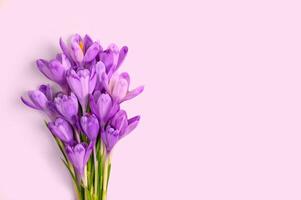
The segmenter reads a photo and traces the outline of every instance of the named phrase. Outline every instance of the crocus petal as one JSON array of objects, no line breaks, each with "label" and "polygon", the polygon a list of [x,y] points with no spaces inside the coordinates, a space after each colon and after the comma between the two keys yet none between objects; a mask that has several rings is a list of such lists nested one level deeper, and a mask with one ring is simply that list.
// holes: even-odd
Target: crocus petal
[{"label": "crocus petal", "polygon": [[123,135],[128,125],[127,116],[126,112],[123,110],[119,110],[114,116],[112,119],[110,124],[117,130],[118,130],[120,135]]},{"label": "crocus petal", "polygon": [[119,54],[117,66],[115,72],[123,62],[128,52],[128,48],[129,47],[125,46],[121,48]]},{"label": "crocus petal", "polygon": [[71,37],[71,55],[74,61],[79,62],[77,63],[81,63],[83,60],[84,56],[83,47],[84,49],[83,45],[83,42],[80,36],[81,35],[76,34]]},{"label": "crocus petal", "polygon": [[128,120],[128,125],[124,133],[121,137],[123,137],[130,133],[130,132],[136,128],[140,120],[140,116],[136,116]]},{"label": "crocus petal", "polygon": [[67,71],[66,77],[67,83],[68,81],[69,86],[74,93],[79,97],[77,98],[82,98],[81,95],[81,87],[80,78],[77,73],[73,70],[68,70],[70,71]]},{"label": "crocus petal", "polygon": [[70,54],[70,50],[67,46],[65,42],[64,42],[62,38],[60,38],[59,43],[63,53],[65,54],[68,59],[72,62],[72,59]]},{"label": "crocus petal", "polygon": [[111,119],[120,109],[120,105],[118,101],[114,100],[113,99],[112,106],[109,113],[107,115],[105,119],[105,122]]},{"label": "crocus petal", "polygon": [[130,77],[128,73],[126,72],[122,72],[124,73],[119,74],[119,79],[125,79],[128,85],[127,91],[128,90],[130,83]]},{"label": "crocus petal", "polygon": [[70,61],[65,54],[57,54],[56,59],[57,60],[61,63],[63,68],[64,68],[65,71],[69,70],[71,68],[71,64]]},{"label": "crocus petal", "polygon": [[40,108],[39,108],[33,104],[33,103],[28,100],[27,100],[23,97],[21,97],[21,101],[26,105],[34,109],[40,110]]},{"label": "crocus petal", "polygon": [[93,65],[90,71],[89,84],[89,86],[88,93],[91,94],[93,93],[97,82],[97,74],[95,69],[95,65],[94,67]]},{"label": "crocus petal", "polygon": [[84,165],[86,165],[89,159],[94,147],[95,143],[95,141],[92,141],[88,146],[87,148],[86,146],[86,150],[84,158]]},{"label": "crocus petal", "polygon": [[72,54],[71,54],[74,60],[78,62],[79,63],[81,63],[83,61],[84,57],[83,51],[82,50],[78,44],[77,43],[73,43],[71,46],[72,52]]},{"label": "crocus petal", "polygon": [[126,97],[128,91],[129,85],[126,79],[120,78],[116,84],[115,85],[112,91],[111,95],[115,98],[121,100]]},{"label": "crocus petal", "polygon": [[126,96],[121,100],[121,102],[129,100],[137,96],[141,93],[143,92],[144,88],[144,86],[141,86],[137,87],[137,88],[133,90],[128,92]]},{"label": "crocus petal", "polygon": [[84,57],[84,62],[89,62],[93,60],[99,52],[100,48],[99,44],[96,42],[92,44],[87,50]]},{"label": "crocus petal", "polygon": [[50,72],[48,65],[49,67],[49,62],[43,59],[38,59],[36,62],[36,64],[40,72],[44,74],[47,78],[51,80],[53,79],[52,74],[51,70]]},{"label": "crocus petal", "polygon": [[108,77],[106,73],[106,69],[104,63],[102,61],[98,61],[100,62],[97,62],[95,66],[95,70],[97,74],[98,77],[97,82],[97,86],[96,86],[98,90],[102,90],[103,89],[108,90]]},{"label": "crocus petal", "polygon": [[86,34],[83,40],[84,44],[84,51],[86,52],[89,47],[93,44],[93,41],[90,36]]}]

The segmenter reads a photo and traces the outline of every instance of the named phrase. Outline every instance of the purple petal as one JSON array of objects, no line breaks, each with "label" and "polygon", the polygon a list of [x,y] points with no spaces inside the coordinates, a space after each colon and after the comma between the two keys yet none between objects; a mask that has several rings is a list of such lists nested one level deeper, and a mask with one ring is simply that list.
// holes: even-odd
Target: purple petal
[{"label": "purple petal", "polygon": [[49,69],[49,62],[43,59],[38,59],[36,62],[36,64],[40,72],[44,74],[48,79],[53,80],[53,77],[51,71]]},{"label": "purple petal", "polygon": [[118,61],[116,69],[117,70],[123,62],[128,52],[128,48],[129,47],[125,46],[121,48],[119,54]]},{"label": "purple petal", "polygon": [[70,55],[70,51],[66,44],[65,43],[62,38],[60,38],[59,43],[63,53],[67,56],[68,59],[69,57],[69,60],[72,60]]},{"label": "purple petal", "polygon": [[120,109],[120,105],[119,105],[118,101],[113,101],[111,110],[110,111],[107,115],[106,120],[106,121],[111,119]]},{"label": "purple petal", "polygon": [[125,98],[124,98],[120,101],[123,102],[131,99],[137,96],[141,93],[143,92],[144,88],[144,86],[141,86],[137,87],[137,88],[133,90],[128,92]]},{"label": "purple petal", "polygon": [[95,68],[95,67],[94,65],[91,69],[90,73],[89,84],[89,88],[88,93],[91,94],[92,94],[94,90],[96,85],[97,79],[98,78],[97,75]]},{"label": "purple petal", "polygon": [[92,113],[94,113],[98,118],[99,116],[99,114],[96,103],[95,102],[94,96],[92,95],[93,94],[89,95],[89,104],[92,111]]},{"label": "purple petal", "polygon": [[126,136],[128,134],[137,127],[138,124],[140,120],[140,116],[136,116],[128,120],[128,125],[124,134],[123,136],[122,134],[122,137]]},{"label": "purple petal", "polygon": [[84,164],[85,166],[88,161],[93,150],[95,144],[94,140],[92,143],[91,141],[89,145],[86,149],[86,150],[84,158]]},{"label": "purple petal", "polygon": [[27,100],[23,97],[21,97],[21,101],[26,105],[34,109],[40,110],[40,108],[39,108],[33,104],[33,103]]},{"label": "purple petal", "polygon": [[89,62],[93,60],[99,52],[100,48],[99,44],[96,42],[92,44],[87,50],[84,57],[84,62]]},{"label": "purple petal", "polygon": [[48,100],[44,93],[40,92],[42,91],[36,90],[34,91],[29,91],[28,94],[29,97],[35,106],[36,106],[42,110],[46,109],[47,108],[47,104]]},{"label": "purple petal", "polygon": [[126,80],[128,83],[129,86],[130,84],[130,77],[128,73],[126,72],[124,72],[120,74],[119,77]]},{"label": "purple petal", "polygon": [[86,34],[83,40],[84,44],[84,51],[86,52],[89,47],[93,44],[93,41],[90,36]]}]

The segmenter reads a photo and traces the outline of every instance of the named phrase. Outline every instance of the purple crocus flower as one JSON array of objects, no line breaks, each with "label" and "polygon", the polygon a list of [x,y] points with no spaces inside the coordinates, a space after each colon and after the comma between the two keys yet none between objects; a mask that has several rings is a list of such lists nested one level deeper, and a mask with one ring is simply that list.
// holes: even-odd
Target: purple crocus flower
[{"label": "purple crocus flower", "polygon": [[92,68],[91,72],[87,69],[83,69],[76,71],[72,69],[67,72],[66,77],[68,84],[77,97],[82,107],[84,113],[86,110],[88,99],[88,95],[93,93],[96,83],[97,77],[94,68]]},{"label": "purple crocus flower", "polygon": [[78,174],[79,178],[83,179],[84,175],[84,169],[89,159],[93,149],[94,143],[90,143],[89,147],[86,143],[79,143],[78,145],[72,146],[68,145],[65,150],[70,161],[73,165],[75,169],[77,174]]},{"label": "purple crocus flower", "polygon": [[67,56],[70,59],[75,63],[81,65],[84,63],[86,63],[90,62],[95,59],[101,49],[100,44],[99,46],[98,42],[93,42],[90,37],[87,34],[83,40],[80,35],[76,34],[75,35],[71,37],[71,42],[70,47],[67,46],[61,38],[60,41],[60,45],[62,50]]},{"label": "purple crocus flower", "polygon": [[110,95],[106,93],[101,93],[100,91],[96,91],[92,94],[94,95],[90,95],[90,107],[92,111],[98,118],[102,127],[119,109],[119,105],[116,101],[114,102],[110,96]]},{"label": "purple crocus flower", "polygon": [[128,51],[128,47],[126,46],[122,47],[119,51],[119,49],[115,44],[111,44],[106,50],[102,51],[100,49],[99,53],[98,58],[99,56],[99,60],[103,62],[106,68],[106,71],[109,76],[110,77],[119,67],[122,63],[126,56]]},{"label": "purple crocus flower", "polygon": [[57,118],[54,122],[49,122],[48,125],[47,125],[51,132],[62,141],[67,144],[72,144],[74,141],[73,134],[73,130],[69,123],[65,120],[61,118]]},{"label": "purple crocus flower", "polygon": [[85,114],[85,115],[81,117],[80,121],[81,127],[84,133],[89,139],[91,141],[95,141],[96,137],[97,138],[99,131],[99,124],[98,120],[94,114]]},{"label": "purple crocus flower", "polygon": [[117,74],[119,73],[114,73],[109,82],[108,89],[108,90],[112,97],[118,101],[118,102],[122,102],[133,98],[140,94],[142,91],[143,93],[144,87],[142,86],[138,87],[135,89],[131,91],[129,91],[130,78],[128,73],[124,72],[125,73]]},{"label": "purple crocus flower", "polygon": [[58,54],[56,58],[48,62],[48,61],[41,59],[37,60],[36,63],[39,70],[49,79],[57,83],[62,86],[62,88],[66,89],[66,80],[65,75],[66,71],[70,69],[71,67],[71,65],[69,61],[65,55],[63,54]]},{"label": "purple crocus flower", "polygon": [[73,124],[74,122],[74,117],[77,116],[78,110],[78,102],[76,96],[71,92],[70,96],[64,95],[63,93],[59,93],[56,98],[55,96],[54,103],[56,107],[56,108],[61,115],[65,117],[66,120]]},{"label": "purple crocus flower", "polygon": [[107,152],[109,153],[117,142],[122,138],[128,134],[137,127],[138,124],[140,119],[140,116],[136,116],[130,119],[127,119],[127,115],[125,111],[120,109],[108,123],[108,124],[103,132],[102,130],[101,136],[104,143],[106,147]]},{"label": "purple crocus flower", "polygon": [[21,97],[22,102],[26,105],[34,109],[43,111],[52,119],[56,117],[55,107],[54,106],[52,101],[53,99],[52,91],[49,85],[40,85],[38,89],[36,90],[32,90],[27,92],[27,94],[29,98]]}]

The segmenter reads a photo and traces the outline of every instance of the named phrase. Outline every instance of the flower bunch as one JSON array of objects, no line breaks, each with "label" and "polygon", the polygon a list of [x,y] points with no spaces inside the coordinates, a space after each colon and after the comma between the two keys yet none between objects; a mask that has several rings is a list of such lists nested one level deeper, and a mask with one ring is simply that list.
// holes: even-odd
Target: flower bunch
[{"label": "flower bunch", "polygon": [[37,90],[28,91],[27,96],[21,98],[24,104],[34,109],[42,111],[47,114],[49,120],[45,123],[53,135],[63,155],[62,159],[71,174],[77,195],[78,200],[105,200],[107,195],[107,189],[111,165],[111,160],[110,156],[113,148],[117,142],[131,132],[139,124],[140,116],[128,118],[126,111],[121,109],[121,103],[137,96],[143,91],[143,86],[129,91],[130,79],[129,73],[124,72],[119,74],[118,70],[128,52],[128,48],[125,46],[119,49],[116,45],[112,44],[107,49],[103,49],[99,43],[92,40],[87,34],[82,38],[79,34],[74,34],[68,46],[61,38],[59,43],[62,50],[54,59],[50,60],[38,59],[36,63],[38,68],[42,74],[59,85],[62,90],[54,92],[49,85],[40,85]]}]

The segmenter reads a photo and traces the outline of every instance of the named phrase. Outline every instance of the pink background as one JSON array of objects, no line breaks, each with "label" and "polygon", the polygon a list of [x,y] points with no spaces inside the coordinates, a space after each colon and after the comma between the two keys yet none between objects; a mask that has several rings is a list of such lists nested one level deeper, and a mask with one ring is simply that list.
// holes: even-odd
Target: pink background
[{"label": "pink background", "polygon": [[141,200],[169,199],[176,200],[190,199],[201,200],[301,200],[301,54],[300,1],[257,0],[242,1],[156,0],[145,1],[139,0],[88,0],[84,1],[70,0],[0,0],[0,66],[1,70],[0,87],[1,134],[0,145],[0,200],[74,200],[70,177],[59,158],[59,153],[48,131],[42,122],[42,115],[22,105],[18,98],[26,91],[47,80],[39,73],[34,64],[36,58],[52,58],[58,50],[58,39],[61,35],[66,39],[73,33],[89,33],[106,46],[112,42],[129,46],[130,50],[122,69],[132,74],[132,88],[142,83],[147,87],[142,95],[124,105],[131,115],[142,113],[141,125],[129,136],[116,146],[113,157],[112,174],[109,189],[109,200],[118,200],[122,199]]}]

